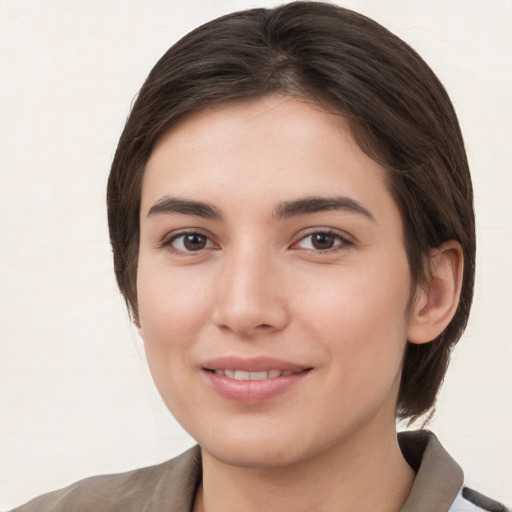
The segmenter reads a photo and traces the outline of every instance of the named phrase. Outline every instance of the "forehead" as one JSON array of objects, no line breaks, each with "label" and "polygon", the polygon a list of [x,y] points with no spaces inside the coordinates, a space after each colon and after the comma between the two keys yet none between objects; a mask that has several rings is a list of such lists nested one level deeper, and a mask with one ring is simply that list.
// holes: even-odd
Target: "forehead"
[{"label": "forehead", "polygon": [[[173,125],[156,143],[149,160],[147,167],[151,167],[155,161],[172,155],[179,156],[189,153],[188,156],[199,155],[198,150],[218,153],[222,149],[231,149],[233,157],[242,155],[236,150],[242,143],[246,161],[253,155],[246,152],[252,148],[259,156],[271,152],[278,146],[296,150],[309,149],[311,141],[320,149],[317,136],[328,131],[332,137],[339,140],[343,139],[347,145],[353,143],[348,122],[343,116],[327,112],[316,103],[277,94],[246,101],[234,101],[209,107],[190,113]],[[268,134],[272,134],[272,141],[264,139]],[[262,142],[266,143],[264,147],[260,146]]]},{"label": "forehead", "polygon": [[234,197],[247,199],[245,206],[269,204],[273,201],[294,199],[304,196],[322,196],[341,195],[372,204],[378,202],[393,202],[387,187],[387,171],[364,153],[353,140],[348,121],[341,116],[327,112],[317,105],[284,96],[270,96],[255,101],[217,106],[191,114],[179,122],[161,138],[155,147],[146,166],[142,192],[142,213],[164,195],[169,194],[222,203]]}]

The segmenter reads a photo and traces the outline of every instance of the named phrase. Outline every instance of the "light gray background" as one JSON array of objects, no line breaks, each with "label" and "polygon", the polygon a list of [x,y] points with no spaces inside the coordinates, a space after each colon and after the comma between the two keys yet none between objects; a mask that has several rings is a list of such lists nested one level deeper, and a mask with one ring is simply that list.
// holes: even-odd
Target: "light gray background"
[{"label": "light gray background", "polygon": [[[103,195],[111,159],[133,97],[153,64],[170,45],[195,26],[218,15],[241,8],[276,5],[274,1],[214,0],[0,0],[0,283],[0,508],[9,508],[43,492],[92,474],[120,471],[165,460],[193,444],[163,407],[146,369],[141,343],[129,322],[113,279]],[[447,87],[460,117],[474,178],[478,227],[478,275],[473,315],[467,331],[455,353],[431,428],[483,491],[512,504],[512,412],[511,341],[512,237],[511,172],[512,120],[512,0],[347,0],[343,5],[369,15],[401,36],[423,55]]]}]

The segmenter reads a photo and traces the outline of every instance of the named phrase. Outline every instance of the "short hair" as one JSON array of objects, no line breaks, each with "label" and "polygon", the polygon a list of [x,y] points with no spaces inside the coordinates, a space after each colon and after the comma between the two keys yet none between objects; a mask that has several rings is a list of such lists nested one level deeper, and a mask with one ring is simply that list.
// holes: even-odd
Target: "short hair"
[{"label": "short hair", "polygon": [[186,35],[166,52],[153,68],[139,92],[120,139],[109,176],[107,194],[109,227],[117,281],[133,320],[138,321],[136,278],[138,261],[141,184],[145,166],[156,143],[167,130],[187,115],[210,106],[257,99],[272,94],[280,94],[315,102],[323,108],[343,116],[348,120],[353,137],[364,152],[387,169],[389,190],[400,210],[403,222],[405,246],[413,284],[428,285],[429,253],[448,240],[457,240],[462,248],[464,263],[462,289],[457,310],[449,325],[435,340],[425,344],[407,343],[397,404],[397,418],[414,420],[432,410],[447,368],[451,351],[466,326],[473,294],[475,262],[475,227],[471,178],[458,120],[446,91],[431,69],[410,46],[376,22],[362,15],[335,5],[320,2],[300,1],[269,9],[251,9],[226,15],[205,24]]}]

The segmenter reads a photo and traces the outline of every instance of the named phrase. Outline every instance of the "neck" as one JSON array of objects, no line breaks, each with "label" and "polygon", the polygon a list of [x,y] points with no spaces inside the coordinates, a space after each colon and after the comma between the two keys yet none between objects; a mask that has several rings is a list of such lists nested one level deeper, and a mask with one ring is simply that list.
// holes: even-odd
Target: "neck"
[{"label": "neck", "polygon": [[359,431],[340,446],[333,447],[314,457],[285,467],[257,468],[236,467],[222,462],[203,450],[203,482],[199,491],[194,512],[308,512],[312,510],[319,512],[377,511],[382,512],[398,512],[406,500],[414,480],[414,473],[402,456],[397,440],[394,420],[391,428],[382,431],[382,423],[375,429],[370,428],[363,432]]}]

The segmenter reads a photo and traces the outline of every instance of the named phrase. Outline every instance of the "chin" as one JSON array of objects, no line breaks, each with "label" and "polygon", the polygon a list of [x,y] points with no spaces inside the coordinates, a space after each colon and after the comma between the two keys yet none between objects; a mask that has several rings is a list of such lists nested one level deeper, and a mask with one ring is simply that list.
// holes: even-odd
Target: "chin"
[{"label": "chin", "polygon": [[231,436],[226,435],[223,439],[209,439],[199,443],[203,451],[206,452],[215,459],[225,464],[238,467],[260,469],[281,467],[296,463],[302,459],[300,452],[297,449],[297,443],[295,443],[295,450],[291,450],[290,435],[283,437],[271,432],[262,436],[260,431],[259,436],[249,436],[245,435]]},{"label": "chin", "polygon": [[262,469],[268,469],[279,468],[292,465],[300,460],[299,456],[296,460],[283,450],[275,449],[277,450],[268,449],[262,450],[261,447],[251,447],[245,446],[240,449],[231,447],[224,451],[219,451],[218,448],[213,452],[204,447],[203,450],[207,451],[211,456],[220,462],[232,466],[241,468]]}]

